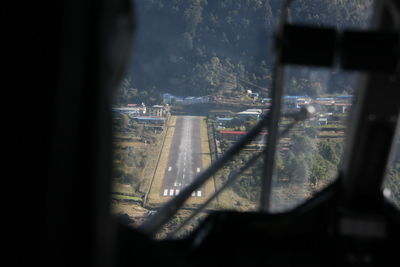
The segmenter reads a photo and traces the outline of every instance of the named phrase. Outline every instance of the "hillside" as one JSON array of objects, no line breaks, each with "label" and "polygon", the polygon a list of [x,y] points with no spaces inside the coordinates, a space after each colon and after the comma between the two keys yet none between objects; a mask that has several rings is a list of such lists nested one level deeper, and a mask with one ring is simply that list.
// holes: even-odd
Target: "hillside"
[{"label": "hillside", "polygon": [[[118,102],[125,102],[129,100],[155,102],[160,93],[168,92],[177,95],[205,95],[216,94],[235,95],[250,89],[266,95],[270,86],[273,60],[270,48],[273,34],[280,12],[281,0],[264,1],[258,0],[173,0],[169,1],[157,0],[137,0],[136,7],[138,17],[133,62],[124,85],[118,93]],[[294,2],[289,12],[290,21],[316,25],[335,26],[341,29],[350,27],[364,28],[370,16],[372,0],[354,0],[350,1],[336,0],[328,0],[312,1],[300,0]],[[350,78],[345,75],[339,79],[333,75],[330,91],[343,91],[345,86],[351,93]],[[308,77],[303,75],[300,71],[294,71],[293,76],[298,84],[307,84]]]}]

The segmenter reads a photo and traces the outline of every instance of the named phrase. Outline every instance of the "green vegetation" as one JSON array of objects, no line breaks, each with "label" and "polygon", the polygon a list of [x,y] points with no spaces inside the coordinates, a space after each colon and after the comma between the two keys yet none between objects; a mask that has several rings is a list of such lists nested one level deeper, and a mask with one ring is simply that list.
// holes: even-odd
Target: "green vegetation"
[{"label": "green vegetation", "polygon": [[[272,57],[271,50],[266,48],[271,42],[280,13],[282,0],[263,1],[259,0],[173,0],[169,1],[157,0],[144,0],[136,2],[139,17],[132,72],[122,84],[115,99],[116,104],[137,103],[156,104],[160,99],[160,94],[168,92],[177,95],[213,95],[225,98],[234,97],[243,102],[247,96],[243,94],[249,89],[258,91],[262,95],[267,95],[271,83]],[[360,0],[348,1],[330,0],[312,1],[300,0],[294,2],[290,11],[290,21],[312,24],[336,26],[341,29],[347,27],[362,27],[366,25],[370,15],[368,11],[373,2],[372,0]],[[351,75],[334,75],[329,82],[330,92],[325,92],[325,83],[319,80],[312,81],[300,71],[294,70],[289,73],[291,80],[288,84],[288,94],[296,94],[319,95],[323,92],[328,93],[352,93],[354,88]]]},{"label": "green vegetation", "polygon": [[149,178],[149,173],[148,169],[151,169],[149,165],[154,164],[154,159],[159,148],[158,144],[161,137],[161,129],[147,126],[139,124],[129,118],[129,116],[122,114],[123,122],[114,126],[114,144],[113,167],[114,191],[122,193],[126,190],[126,186],[130,187],[131,194],[138,197],[142,197],[145,193]]},{"label": "green vegetation", "polygon": [[113,175],[116,182],[118,182],[131,185],[135,188],[142,178],[142,171],[146,164],[147,157],[147,153],[141,149],[137,149],[134,153],[134,148],[128,147],[125,151],[121,149],[115,150],[114,157],[114,171]]},{"label": "green vegetation", "polygon": [[[212,99],[217,99],[216,110],[224,110],[225,116],[233,116],[237,108],[248,104],[261,105],[247,95],[249,89],[259,92],[262,97],[268,96],[272,78],[272,54],[266,47],[276,27],[282,1],[278,0],[265,1],[255,0],[173,0],[169,1],[155,0],[137,1],[137,7],[140,14],[139,28],[132,71],[124,80],[116,93],[115,104],[122,106],[131,103],[160,104],[162,92],[180,96],[212,95]],[[279,208],[288,207],[302,200],[334,181],[343,151],[344,124],[347,114],[339,111],[333,106],[320,106],[318,112],[332,113],[328,125],[306,122],[294,128],[288,137],[281,140],[276,154],[273,204]],[[114,158],[114,176],[116,184],[129,185],[129,191],[125,186],[118,189],[117,199],[128,199],[142,196],[144,192],[141,188],[147,164],[156,157],[155,153],[160,135],[152,128],[147,128],[132,121],[126,115],[122,115],[115,128],[117,142]],[[332,0],[310,1],[294,1],[290,14],[290,21],[322,26],[329,25],[342,29],[348,27],[364,27],[370,15],[367,11],[373,0],[358,0],[350,1]],[[333,97],[339,94],[354,94],[354,77],[350,74],[329,73],[320,76],[318,72],[311,73],[295,67],[287,70],[285,84],[285,94],[315,97]],[[246,210],[256,207],[260,196],[262,161],[260,160],[242,175],[232,187],[222,194],[216,206]],[[231,172],[244,164],[262,145],[251,144],[232,161],[214,176],[217,188],[223,184]],[[389,170],[386,184],[390,191],[390,199],[400,207],[400,165],[397,161]],[[208,117],[207,124],[212,161],[216,160],[218,152],[224,152],[233,142],[221,139],[217,148],[214,133],[215,121]],[[224,126],[226,130],[246,131],[255,125],[256,120],[249,119],[244,122],[235,118]],[[183,218],[177,217],[170,224],[176,226]],[[186,112],[183,107],[173,107],[175,112]],[[280,122],[282,127],[291,122],[285,119]]]},{"label": "green vegetation", "polygon": [[142,203],[142,198],[129,196],[125,195],[117,194],[112,194],[112,199],[119,200],[127,201],[131,201],[135,202]]},{"label": "green vegetation", "polygon": [[[286,199],[281,199],[274,204],[282,208],[286,208],[299,202],[307,198],[315,191],[319,190],[332,182],[336,176],[343,148],[343,138],[328,139],[326,138],[317,138],[319,131],[314,127],[307,127],[301,132],[302,126],[292,131],[290,135],[286,138],[281,139],[276,156],[275,168],[276,178],[274,182],[274,191],[279,192],[280,196],[286,196]],[[256,164],[251,167],[233,184],[231,194],[231,204],[230,208],[234,208],[233,204],[241,203],[242,206],[252,204],[253,208],[259,202],[263,160],[259,160]],[[237,157],[220,171],[216,177],[219,185],[223,184],[231,172],[244,164],[259,149],[259,145],[254,144],[247,146],[254,151],[246,150],[242,151]],[[227,140],[223,139],[219,141],[221,150],[225,151],[232,143]]]}]

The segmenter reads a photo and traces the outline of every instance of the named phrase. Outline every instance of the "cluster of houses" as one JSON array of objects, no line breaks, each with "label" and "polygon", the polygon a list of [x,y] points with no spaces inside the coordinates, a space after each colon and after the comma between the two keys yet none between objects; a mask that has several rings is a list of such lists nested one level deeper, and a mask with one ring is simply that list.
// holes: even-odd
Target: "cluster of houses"
[{"label": "cluster of houses", "polygon": [[[294,96],[288,95],[283,97],[283,103],[282,101],[284,111],[294,111],[299,109],[303,106],[310,105],[325,107],[330,107],[332,111],[336,112],[345,113],[350,106],[352,105],[353,97],[352,95],[342,95],[334,97],[311,98],[307,96]],[[262,98],[261,102],[268,108],[271,104],[271,98]]]},{"label": "cluster of houses", "polygon": [[237,113],[233,116],[225,117],[216,117],[217,127],[218,129],[222,129],[234,119],[237,119],[243,122],[249,119],[259,120],[262,116],[263,110],[261,109],[247,109],[245,110]]},{"label": "cluster of houses", "polygon": [[[306,96],[283,96],[283,112],[294,111],[299,109],[303,106],[309,105],[313,105],[327,107],[332,107],[333,111],[336,112],[345,113],[347,109],[351,106],[353,97],[352,95],[342,95],[342,96],[319,98],[314,99]],[[246,110],[236,113],[235,118],[246,120],[249,118],[260,119],[263,112],[263,109],[246,109]],[[232,120],[235,117],[225,117],[221,118],[217,117],[218,125],[222,126]],[[271,104],[271,98],[263,98],[262,102],[266,108],[264,111],[268,111],[268,109]],[[320,115],[327,116],[331,116],[334,114],[331,112],[320,114]],[[327,123],[327,118],[321,118],[321,122]]]},{"label": "cluster of houses", "polygon": [[[305,96],[283,96],[283,111],[285,112],[297,110],[306,105],[312,105],[326,107],[330,107],[330,111],[326,111],[327,109],[322,108],[318,114],[318,115],[310,119],[310,124],[314,126],[321,126],[330,124],[332,119],[336,113],[345,113],[352,103],[353,96],[349,95],[340,95],[342,96],[319,98],[312,98]],[[233,141],[237,140],[247,133],[243,131],[232,131],[224,130],[230,123],[234,119],[238,119],[243,122],[248,119],[252,118],[257,120],[261,119],[263,112],[267,112],[271,102],[271,98],[263,98],[262,101],[267,109],[249,109],[239,112],[232,116],[216,117],[216,120],[219,138]]]},{"label": "cluster of houses", "polygon": [[352,103],[353,97],[352,95],[340,95],[342,96],[330,97],[312,98],[305,96],[283,96],[283,104],[284,108],[289,109],[298,109],[305,105],[309,105],[310,104],[328,107],[328,106],[333,107],[340,112],[345,113]]},{"label": "cluster of houses", "polygon": [[116,107],[112,108],[113,114],[116,121],[120,118],[119,114],[126,114],[133,120],[140,124],[153,125],[157,125],[161,126],[165,124],[166,118],[169,113],[169,109],[168,105],[164,106],[165,105],[154,105],[147,108],[144,103],[140,104],[129,104],[125,107]]}]

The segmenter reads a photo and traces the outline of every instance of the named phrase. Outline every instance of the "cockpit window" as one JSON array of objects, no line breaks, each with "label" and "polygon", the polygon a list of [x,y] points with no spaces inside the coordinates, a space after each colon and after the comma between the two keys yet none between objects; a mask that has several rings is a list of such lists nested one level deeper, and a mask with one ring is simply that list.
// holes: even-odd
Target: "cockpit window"
[{"label": "cockpit window", "polygon": [[351,107],[356,100],[356,73],[349,73],[335,72],[328,69],[296,67],[287,67],[285,74],[284,95],[282,101],[282,116],[280,122],[280,128],[285,129],[292,119],[284,114],[292,114],[306,107],[313,109],[313,115],[308,119],[299,123],[290,130],[288,134],[280,139],[276,156],[275,172],[271,202],[272,211],[282,211],[292,208],[310,197],[332,182],[337,176],[342,156],[344,140],[346,136],[347,116]]},{"label": "cockpit window", "polygon": [[[271,98],[274,62],[273,37],[277,29],[282,1],[240,0],[222,0],[218,1],[202,0],[136,0],[137,26],[131,67],[115,94],[113,111],[114,121],[114,162],[112,205],[112,212],[132,226],[138,226],[156,214],[160,206],[177,196],[204,171],[265,117],[273,104]],[[338,70],[296,67],[285,67],[284,94],[279,126],[282,131],[293,122],[289,115],[311,106],[315,111],[312,117],[295,125],[287,134],[279,139],[275,165],[271,204],[271,211],[285,211],[297,205],[334,180],[340,163],[346,129],[346,118],[351,106],[356,100],[356,73],[343,73]],[[200,220],[210,212],[223,209],[243,211],[255,211],[259,209],[263,171],[263,157],[256,158],[266,147],[265,143],[269,129],[265,129],[217,172],[201,187],[194,191],[185,205],[166,225],[156,237],[164,239],[179,228],[178,236],[190,232]],[[290,7],[288,22],[322,26],[331,26],[338,29],[367,27],[371,15],[372,1],[314,1],[298,0]],[[179,229],[183,222],[212,195],[226,186],[226,188],[183,228]],[[234,176],[235,180],[227,186],[227,181]],[[245,166],[250,160],[253,164]]]}]

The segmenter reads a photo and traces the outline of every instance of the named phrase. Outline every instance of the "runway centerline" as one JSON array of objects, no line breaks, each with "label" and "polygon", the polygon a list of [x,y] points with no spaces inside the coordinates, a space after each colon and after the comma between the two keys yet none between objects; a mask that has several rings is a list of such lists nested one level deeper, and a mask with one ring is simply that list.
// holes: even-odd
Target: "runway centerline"
[{"label": "runway centerline", "polygon": [[[175,196],[181,192],[183,188],[192,182],[198,174],[202,165],[201,150],[200,117],[192,116],[176,116],[176,123],[172,141],[168,156],[168,163],[164,174],[163,183],[159,194],[166,197]],[[204,186],[192,194],[193,197],[204,197]],[[165,192],[169,192],[169,194],[165,194]]]}]

